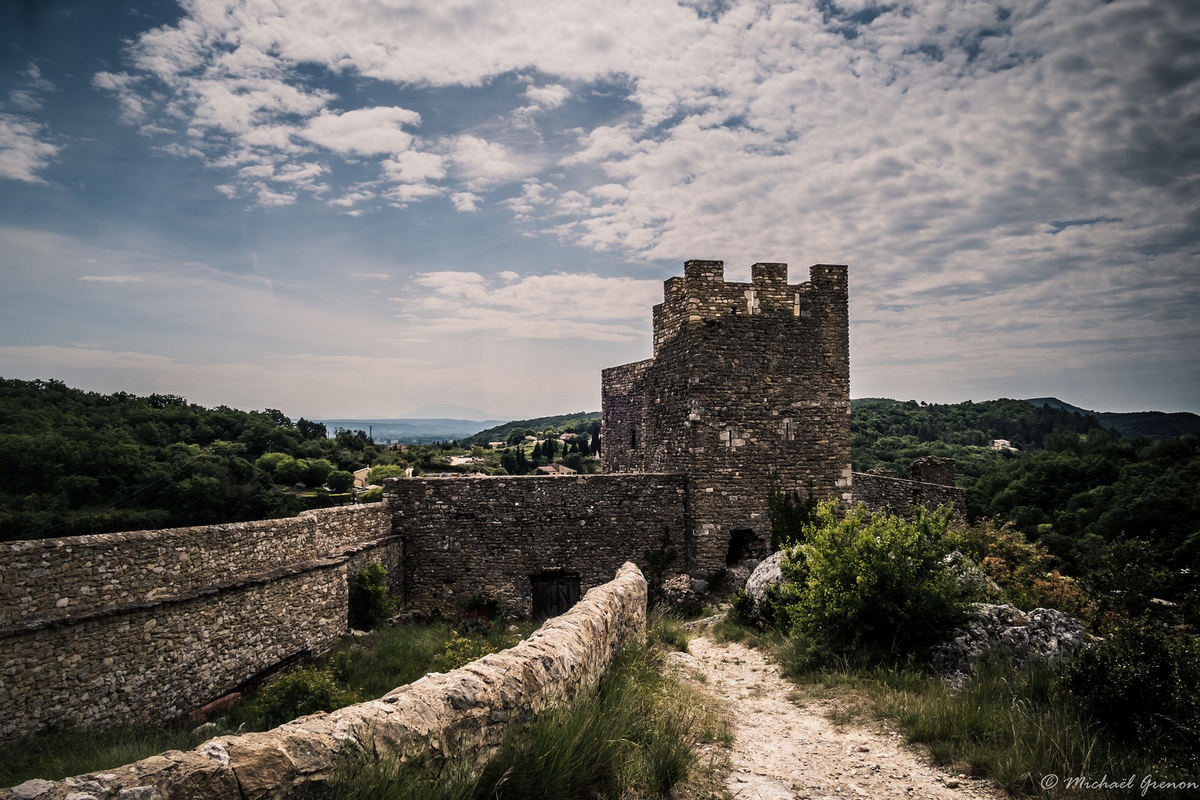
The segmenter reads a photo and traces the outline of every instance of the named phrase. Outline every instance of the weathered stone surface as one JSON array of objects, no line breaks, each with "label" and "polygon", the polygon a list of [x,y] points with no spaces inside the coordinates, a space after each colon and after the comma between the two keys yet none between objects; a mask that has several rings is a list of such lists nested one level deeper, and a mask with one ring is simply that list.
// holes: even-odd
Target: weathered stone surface
[{"label": "weathered stone surface", "polygon": [[390,512],[380,503],[303,512],[295,518],[0,543],[0,630],[27,620],[60,619],[126,607],[134,603],[182,595],[191,590],[227,584],[338,552],[350,545],[390,535]]},{"label": "weathered stone surface", "polygon": [[[50,726],[102,726],[118,722],[171,720],[199,708],[289,657],[326,650],[347,627],[348,576],[375,559],[400,576],[401,541],[378,533],[390,530],[390,513],[379,506],[314,511],[286,520],[0,544],[0,617],[12,623],[0,629],[0,662],[6,669],[0,694],[0,738],[29,733]],[[240,558],[249,571],[262,566],[274,567],[269,573],[235,572]],[[12,603],[14,590],[29,601]]]},{"label": "weathered stone surface", "polygon": [[1011,605],[974,604],[973,617],[965,628],[954,631],[950,639],[934,648],[931,655],[931,663],[953,686],[964,687],[982,655],[987,652],[998,652],[1019,668],[1033,662],[1050,662],[1073,658],[1081,649],[1096,640],[1079,621],[1060,611],[1040,608],[1026,613]]},{"label": "weathered stone surface", "polygon": [[689,569],[696,577],[709,578],[723,573],[728,560],[740,560],[738,553],[730,554],[730,543],[755,538],[762,552],[770,538],[769,496],[774,488],[850,500],[849,358],[847,268],[839,265],[814,265],[806,282],[789,283],[786,263],[753,264],[750,283],[725,282],[722,261],[686,261],[683,276],[666,280],[663,303],[654,307],[654,359],[602,371],[604,471],[611,473],[681,472],[688,475]]},{"label": "weathered stone surface", "polygon": [[701,604],[699,595],[694,591],[692,579],[687,574],[679,574],[663,581],[661,589],[663,602],[671,609],[685,616],[689,616],[699,611]]},{"label": "weathered stone surface", "polygon": [[11,789],[0,789],[0,800],[33,798],[59,800],[85,792],[99,799],[124,798],[236,800],[285,797],[298,784],[328,780],[339,753],[350,747],[438,763],[464,755],[480,767],[498,750],[510,723],[532,717],[566,702],[595,685],[623,646],[645,639],[646,582],[635,564],[626,563],[611,582],[592,589],[571,611],[546,623],[539,631],[513,648],[487,656],[450,673],[428,675],[417,682],[394,690],[382,699],[306,717],[267,732],[218,737],[187,753],[172,751],[101,774],[86,775],[59,781],[29,781]]},{"label": "weathered stone surface", "polygon": [[607,581],[622,564],[631,559],[646,569],[646,555],[661,548],[664,531],[677,555],[670,571],[685,571],[685,477],[680,475],[595,475],[572,477],[532,476],[388,479],[384,491],[394,515],[394,530],[404,541],[405,560],[403,575],[407,611],[453,610],[477,601],[500,600],[511,613],[531,614],[531,576],[555,572],[578,574],[582,592]]},{"label": "weathered stone surface", "polygon": [[749,579],[753,573],[761,563],[758,559],[745,559],[727,567],[724,576],[724,580],[727,586],[731,588],[744,588]]},{"label": "weathered stone surface", "polygon": [[754,602],[756,607],[763,602],[769,588],[778,584],[782,581],[781,565],[784,555],[784,551],[777,551],[759,564],[747,580],[745,584],[745,591]]},{"label": "weathered stone surface", "polygon": [[913,462],[910,466],[911,480],[897,477],[892,470],[876,469],[866,473],[852,472],[852,500],[874,511],[890,511],[910,519],[919,505],[931,511],[945,505],[952,507],[960,518],[966,518],[966,503],[965,492],[955,486],[953,459],[928,457]]}]

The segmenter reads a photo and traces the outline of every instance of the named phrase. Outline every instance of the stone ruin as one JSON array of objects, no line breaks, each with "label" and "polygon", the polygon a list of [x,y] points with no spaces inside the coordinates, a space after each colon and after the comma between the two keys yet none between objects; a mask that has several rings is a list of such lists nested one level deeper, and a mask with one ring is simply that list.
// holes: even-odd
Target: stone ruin
[{"label": "stone ruin", "polygon": [[654,357],[603,371],[602,475],[397,478],[386,480],[384,505],[310,512],[292,519],[32,541],[0,543],[0,663],[6,664],[5,692],[0,692],[0,738],[53,726],[170,719],[189,713],[285,664],[325,648],[347,629],[347,583],[364,562],[383,560],[408,613],[453,613],[483,603],[501,605],[509,615],[556,616],[629,561],[689,601],[727,573],[745,578],[770,547],[770,495],[784,490],[909,514],[914,504],[962,506],[962,492],[954,488],[952,461],[914,462],[911,479],[852,473],[850,443],[848,277],[845,265],[814,265],[807,280],[791,283],[785,263],[755,263],[748,283],[726,282],[721,261],[687,261],[682,275],[665,281],[664,301],[653,309]]}]

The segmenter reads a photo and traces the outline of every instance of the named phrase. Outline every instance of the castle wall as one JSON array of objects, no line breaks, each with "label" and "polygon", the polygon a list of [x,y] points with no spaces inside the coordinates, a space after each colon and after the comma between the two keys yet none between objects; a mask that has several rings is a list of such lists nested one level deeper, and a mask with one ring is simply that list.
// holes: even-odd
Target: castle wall
[{"label": "castle wall", "polygon": [[677,472],[689,475],[690,571],[709,576],[725,568],[734,540],[764,549],[770,540],[768,499],[773,488],[849,499],[850,463],[848,297],[845,266],[813,265],[808,282],[788,284],[786,264],[755,263],[750,283],[725,283],[723,261],[688,261],[684,276],[666,281],[663,303],[654,308],[654,360],[605,370],[602,379],[605,402],[602,461],[606,472]]},{"label": "castle wall", "polygon": [[348,545],[390,534],[390,516],[381,503],[306,511],[295,518],[0,543],[0,628],[29,620],[62,618],[122,607],[131,603],[169,597],[201,587],[228,583],[338,551]]},{"label": "castle wall", "polygon": [[527,639],[512,648],[489,655],[446,674],[430,674],[377,700],[305,717],[266,732],[217,737],[188,752],[173,751],[119,767],[60,781],[34,781],[0,791],[0,800],[35,797],[45,800],[64,800],[83,797],[202,797],[214,800],[255,800],[293,796],[303,785],[328,781],[344,757],[362,753],[386,755],[450,770],[458,758],[479,769],[498,751],[511,727],[571,701],[595,687],[624,646],[645,640],[647,585],[633,564],[624,564],[611,581],[593,589],[570,612],[550,620]]},{"label": "castle wall", "polygon": [[372,561],[382,561],[397,580],[402,572],[402,544],[390,531],[390,515],[381,504],[356,508],[319,510],[296,518],[214,526],[5,543],[0,548],[3,582],[0,602],[0,662],[5,668],[0,690],[0,736],[20,735],[49,726],[80,725],[99,727],[127,721],[168,720],[206,704],[287,659],[327,649],[348,626],[348,577]]},{"label": "castle wall", "polygon": [[582,592],[603,583],[628,559],[646,568],[646,552],[661,549],[664,531],[679,557],[669,568],[679,572],[685,568],[686,478],[680,475],[619,475],[388,479],[384,488],[393,516],[395,532],[405,543],[404,591],[406,608],[417,611],[452,610],[479,601],[499,600],[514,614],[531,614],[531,576],[553,572],[578,573]]}]

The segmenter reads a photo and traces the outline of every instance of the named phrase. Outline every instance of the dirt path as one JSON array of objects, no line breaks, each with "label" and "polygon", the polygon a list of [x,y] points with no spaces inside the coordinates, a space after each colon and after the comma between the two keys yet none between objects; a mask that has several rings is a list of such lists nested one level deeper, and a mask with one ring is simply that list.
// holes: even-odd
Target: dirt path
[{"label": "dirt path", "polygon": [[954,777],[936,770],[905,744],[901,738],[878,724],[834,726],[826,716],[837,704],[829,700],[789,700],[796,688],[782,677],[777,666],[767,663],[760,652],[736,643],[719,644],[698,635],[689,644],[690,654],[674,653],[671,659],[685,676],[700,680],[730,707],[735,727],[728,789],[737,800],[848,800],[859,798],[918,798],[999,800],[1007,795],[971,779]]}]

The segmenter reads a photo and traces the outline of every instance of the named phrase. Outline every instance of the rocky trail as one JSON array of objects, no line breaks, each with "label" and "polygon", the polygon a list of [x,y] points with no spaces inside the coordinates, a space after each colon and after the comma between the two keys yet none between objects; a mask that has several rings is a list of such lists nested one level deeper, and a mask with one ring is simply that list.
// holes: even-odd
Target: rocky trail
[{"label": "rocky trail", "polygon": [[760,652],[734,642],[719,644],[702,636],[693,636],[687,653],[675,653],[670,659],[685,679],[698,682],[726,705],[733,719],[734,739],[730,754],[732,768],[725,785],[736,800],[851,800],[856,797],[913,800],[917,798],[999,800],[1008,796],[983,782],[947,774],[934,767],[898,735],[877,722],[853,723],[838,727],[827,716],[845,703],[799,697],[794,686],[781,676],[778,666],[768,663]]}]

